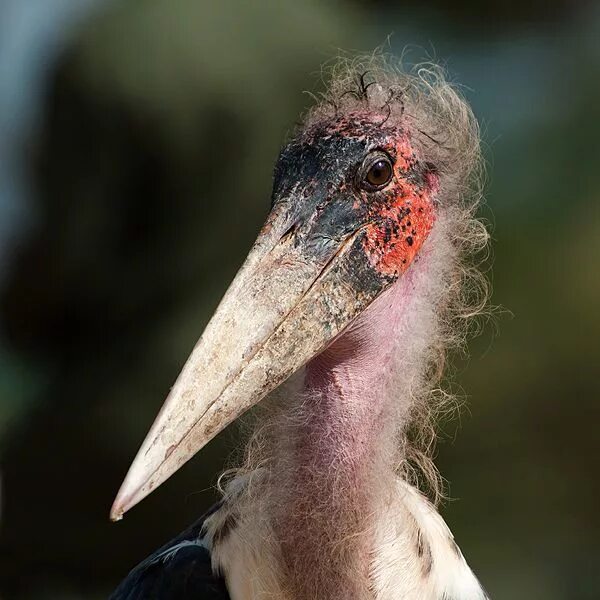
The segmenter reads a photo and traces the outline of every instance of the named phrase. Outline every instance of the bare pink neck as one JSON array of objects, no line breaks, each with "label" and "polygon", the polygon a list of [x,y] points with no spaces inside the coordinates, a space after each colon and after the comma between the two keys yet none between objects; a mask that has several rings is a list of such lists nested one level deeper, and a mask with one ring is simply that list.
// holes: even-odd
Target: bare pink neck
[{"label": "bare pink neck", "polygon": [[353,327],[339,338],[324,352],[309,363],[305,371],[304,389],[286,451],[288,455],[284,478],[287,496],[279,529],[285,564],[289,574],[292,597],[299,599],[357,600],[369,597],[368,576],[369,558],[372,545],[372,518],[386,481],[391,480],[398,415],[397,398],[388,393],[389,375],[396,367],[394,362],[402,321],[404,295],[411,282],[405,282],[403,286],[395,286],[382,295]]}]

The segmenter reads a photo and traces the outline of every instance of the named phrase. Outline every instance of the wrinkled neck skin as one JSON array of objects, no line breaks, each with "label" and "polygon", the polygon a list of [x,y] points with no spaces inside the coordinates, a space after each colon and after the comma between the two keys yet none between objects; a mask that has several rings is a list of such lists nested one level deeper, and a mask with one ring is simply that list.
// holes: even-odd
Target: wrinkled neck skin
[{"label": "wrinkled neck skin", "polygon": [[299,600],[363,600],[373,597],[369,579],[369,569],[374,549],[375,514],[381,514],[381,507],[391,500],[395,484],[394,470],[401,458],[401,436],[408,419],[413,386],[420,384],[430,337],[435,333],[435,311],[428,308],[428,282],[431,278],[432,249],[430,243],[404,276],[383,293],[352,326],[306,366],[300,392],[287,397],[275,434],[279,441],[274,470],[275,531],[281,545],[282,567],[290,597]]}]

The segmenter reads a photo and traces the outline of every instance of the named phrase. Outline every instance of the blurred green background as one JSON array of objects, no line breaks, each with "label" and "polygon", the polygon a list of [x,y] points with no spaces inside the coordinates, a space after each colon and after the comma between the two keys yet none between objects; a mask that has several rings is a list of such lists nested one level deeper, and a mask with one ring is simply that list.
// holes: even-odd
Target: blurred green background
[{"label": "blurred green background", "polygon": [[408,45],[407,61],[435,58],[461,83],[482,125],[489,175],[483,216],[490,221],[494,240],[493,303],[507,309],[470,344],[470,359],[459,359],[455,384],[469,399],[459,421],[445,424],[438,460],[453,499],[441,509],[472,566],[494,599],[590,599],[600,597],[599,424],[600,250],[600,6],[591,2],[438,0],[431,2],[276,0],[259,2],[192,0],[5,0],[0,3],[0,449],[0,597],[6,600],[103,598],[137,561],[189,524],[213,501],[215,478],[235,444],[236,432],[230,428],[118,525],[108,523],[108,509],[128,465],[193,344],[240,263],[268,211],[272,165],[283,140],[310,99],[302,90],[319,90],[319,66],[342,49],[367,52],[389,39],[389,50],[399,55]]}]

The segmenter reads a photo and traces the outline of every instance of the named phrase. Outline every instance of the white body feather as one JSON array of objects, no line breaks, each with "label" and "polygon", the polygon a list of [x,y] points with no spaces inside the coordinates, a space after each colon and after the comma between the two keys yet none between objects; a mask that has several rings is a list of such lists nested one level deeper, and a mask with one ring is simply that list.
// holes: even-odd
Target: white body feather
[{"label": "white body feather", "polygon": [[[370,574],[374,600],[487,600],[487,595],[466,562],[445,522],[429,501],[413,487],[398,479],[395,496],[387,509],[377,519],[375,536],[376,542],[371,561]],[[242,492],[243,481],[233,481],[230,489],[237,490],[227,495],[223,506],[206,520],[202,542],[211,552],[213,569],[224,576],[232,600],[293,600],[281,587],[282,578],[278,568],[278,547],[268,516],[261,514],[261,502],[252,505],[252,500]],[[230,528],[227,524],[233,518],[236,524]]]}]

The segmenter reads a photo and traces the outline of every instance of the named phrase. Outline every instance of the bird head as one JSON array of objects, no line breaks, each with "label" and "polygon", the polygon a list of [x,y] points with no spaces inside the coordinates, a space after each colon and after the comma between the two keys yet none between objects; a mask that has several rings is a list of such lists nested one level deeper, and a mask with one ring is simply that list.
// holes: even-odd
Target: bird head
[{"label": "bird head", "polygon": [[334,89],[327,102],[314,109],[287,145],[283,148],[275,166],[271,210],[249,254],[186,363],[136,457],[113,505],[110,518],[117,519],[164,481],[230,423],[322,351],[418,260],[439,216],[441,186],[446,185],[440,172],[439,150],[428,150],[438,144],[430,134],[420,135],[419,107],[412,101],[407,79],[365,83],[365,75],[360,73],[352,90]]}]

